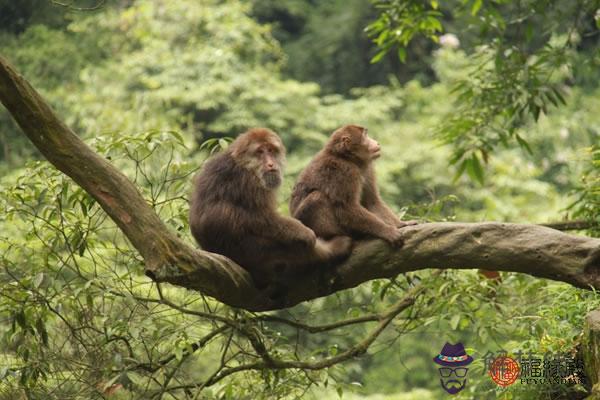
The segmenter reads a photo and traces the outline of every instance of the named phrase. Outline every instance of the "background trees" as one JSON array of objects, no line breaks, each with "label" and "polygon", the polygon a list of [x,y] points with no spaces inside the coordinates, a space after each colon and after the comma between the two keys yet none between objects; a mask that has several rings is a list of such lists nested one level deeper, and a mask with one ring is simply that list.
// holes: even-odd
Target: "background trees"
[{"label": "background trees", "polygon": [[[395,3],[379,2],[384,8],[371,8],[368,2],[255,1],[110,2],[95,12],[82,12],[40,0],[14,6],[14,2],[0,1],[1,28],[0,51],[43,93],[71,127],[138,184],[147,200],[182,238],[190,240],[186,219],[189,179],[211,149],[226,145],[226,139],[249,126],[264,125],[280,132],[289,150],[288,173],[281,197],[282,212],[294,177],[334,128],[349,121],[365,124],[385,148],[377,169],[384,195],[401,212],[431,220],[549,222],[570,215],[587,220],[598,233],[598,152],[599,118],[597,2],[478,2],[418,3],[405,14],[410,21],[423,19],[410,40],[391,43],[393,53],[374,65],[369,62],[382,49],[370,44],[361,29],[395,10]],[[0,114],[1,169],[0,314],[3,319],[0,392],[6,397],[53,398],[158,398],[203,396],[224,398],[306,396],[396,393],[397,398],[416,388],[430,389],[430,398],[437,398],[438,383],[430,357],[446,341],[464,341],[479,358],[488,350],[530,348],[540,352],[574,347],[585,313],[599,305],[595,293],[515,274],[504,274],[501,286],[472,272],[446,272],[432,280],[425,272],[368,284],[267,317],[251,315],[175,287],[163,287],[161,292],[142,274],[141,259],[87,193],[38,158],[5,111]],[[365,355],[323,371],[263,369],[259,372],[241,372],[216,381],[218,365],[234,366],[257,359],[257,342],[283,359],[334,357],[369,335],[371,324],[352,324],[333,330],[290,325],[275,318],[319,325],[379,314],[399,301],[417,284],[421,293]],[[494,395],[492,383],[482,374],[473,374],[469,389],[475,398]],[[434,44],[428,36],[440,34],[438,24],[458,37],[459,46]],[[373,31],[380,35],[403,26],[402,18]],[[81,8],[94,3],[72,3]]]}]

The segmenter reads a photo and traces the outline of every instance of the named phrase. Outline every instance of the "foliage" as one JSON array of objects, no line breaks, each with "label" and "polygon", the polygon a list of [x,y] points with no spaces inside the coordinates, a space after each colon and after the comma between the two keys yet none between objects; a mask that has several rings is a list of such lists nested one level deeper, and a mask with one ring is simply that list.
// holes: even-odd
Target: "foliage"
[{"label": "foliage", "polygon": [[[565,215],[598,222],[598,140],[600,132],[597,37],[593,30],[595,2],[496,1],[408,2],[377,1],[373,9],[364,0],[317,2],[302,0],[240,2],[147,0],[138,2],[115,1],[94,13],[75,13],[63,7],[18,8],[0,1],[11,16],[30,15],[19,24],[1,25],[0,50],[41,91],[76,132],[138,184],[144,196],[171,228],[188,241],[187,200],[191,177],[208,154],[226,146],[231,137],[250,126],[268,126],[281,134],[288,150],[287,175],[279,200],[282,213],[294,178],[337,126],[351,122],[365,125],[384,148],[376,169],[383,196],[398,212],[428,220],[547,222]],[[427,272],[378,281],[278,313],[257,315],[236,311],[196,294],[165,286],[159,288],[142,274],[142,260],[86,192],[41,161],[24,162],[33,152],[5,111],[0,110],[0,191],[0,333],[0,398],[13,399],[16,393],[31,398],[168,398],[167,391],[189,398],[384,398],[438,398],[441,392],[431,357],[447,341],[463,341],[474,355],[481,356],[487,350],[529,348],[541,351],[574,347],[584,314],[599,305],[597,294],[515,274],[502,274],[502,282],[484,280],[476,272],[448,271],[434,281]],[[317,326],[381,312],[422,282],[427,287],[414,306],[398,316],[366,354],[322,371],[265,369],[232,374],[203,387],[216,371],[257,361],[256,338],[278,358],[289,360],[324,359],[346,350],[371,331],[371,322],[315,333],[263,318],[272,316]],[[496,393],[479,363],[463,398],[479,398]],[[373,36],[406,60],[386,56],[373,66],[369,61],[379,51],[363,32],[371,18]],[[459,42],[442,37],[436,45],[440,25]],[[448,171],[448,160],[454,161],[458,171]]]},{"label": "foliage", "polygon": [[594,145],[585,151],[588,153],[590,162],[587,169],[581,179],[580,185],[576,190],[578,197],[570,206],[574,218],[581,217],[591,222],[593,227],[589,231],[596,236],[600,236],[600,146]]},{"label": "foliage", "polygon": [[406,48],[409,43],[416,35],[421,34],[435,42],[439,40],[437,35],[443,29],[439,19],[443,14],[438,10],[439,4],[434,0],[428,3],[418,0],[411,0],[400,3],[386,0],[374,1],[375,6],[379,11],[379,15],[376,21],[370,24],[367,28],[368,33],[380,49],[370,62],[379,62],[393,47],[398,47],[398,58],[404,63],[407,57]]},{"label": "foliage", "polygon": [[[482,163],[487,163],[491,153],[499,144],[506,146],[514,142],[528,152],[532,152],[525,136],[520,130],[529,117],[537,121],[541,113],[547,114],[550,107],[565,104],[564,85],[577,60],[574,51],[582,35],[594,34],[595,27],[579,23],[585,16],[594,14],[599,6],[596,0],[561,3],[538,0],[511,2],[498,0],[490,2],[463,0],[453,15],[479,29],[481,41],[470,56],[467,75],[457,81],[454,87],[456,106],[437,130],[437,136],[445,143],[452,144],[454,151],[450,162],[457,165],[457,175],[467,172],[471,178],[483,184],[484,175]],[[379,18],[368,27],[381,51],[372,61],[377,62],[391,49],[398,46],[400,59],[406,59],[406,45],[419,33],[439,42],[438,32],[443,30],[438,1],[425,2],[418,1],[400,2],[383,0],[375,3],[381,10]],[[447,41],[449,47],[459,46],[459,40]],[[470,13],[464,15],[465,8],[470,8]],[[592,59],[598,55],[592,53]]]}]

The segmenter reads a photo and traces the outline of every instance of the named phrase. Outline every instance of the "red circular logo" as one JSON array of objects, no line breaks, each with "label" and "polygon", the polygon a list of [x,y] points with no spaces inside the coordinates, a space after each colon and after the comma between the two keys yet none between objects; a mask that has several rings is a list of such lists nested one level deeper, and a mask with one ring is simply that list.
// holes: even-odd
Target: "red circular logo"
[{"label": "red circular logo", "polygon": [[514,383],[519,376],[520,370],[518,363],[513,359],[509,357],[498,357],[492,363],[489,370],[489,374],[494,382],[500,386],[506,387]]}]

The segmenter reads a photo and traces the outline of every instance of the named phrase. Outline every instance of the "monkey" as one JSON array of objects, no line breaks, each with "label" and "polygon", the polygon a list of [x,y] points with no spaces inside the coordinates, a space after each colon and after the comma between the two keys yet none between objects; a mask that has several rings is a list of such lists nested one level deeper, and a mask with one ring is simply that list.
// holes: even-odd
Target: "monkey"
[{"label": "monkey", "polygon": [[333,133],[325,146],[301,173],[293,189],[290,201],[290,211],[292,215],[314,231],[318,237],[326,239],[342,235],[350,236],[355,239],[370,237],[380,238],[397,247],[404,245],[400,228],[418,223],[414,221],[401,221],[381,199],[376,182],[373,162],[380,156],[381,148],[377,142],[368,136],[368,129],[357,125],[347,125],[338,129]]},{"label": "monkey", "polygon": [[285,286],[292,278],[312,267],[335,262],[349,255],[352,241],[348,236],[332,237],[328,240],[318,239],[313,231],[296,219],[280,215],[276,209],[276,192],[282,181],[282,172],[285,159],[285,148],[279,136],[271,130],[264,128],[253,128],[238,136],[227,149],[209,159],[195,178],[194,187],[190,202],[189,218],[192,235],[203,249],[226,256],[234,261],[250,273],[257,288],[264,289]]}]

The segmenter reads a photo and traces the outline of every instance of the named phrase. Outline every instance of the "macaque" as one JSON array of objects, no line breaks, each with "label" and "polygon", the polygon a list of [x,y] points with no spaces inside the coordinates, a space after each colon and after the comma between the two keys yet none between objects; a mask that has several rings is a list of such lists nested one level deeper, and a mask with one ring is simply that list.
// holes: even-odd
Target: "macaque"
[{"label": "macaque", "polygon": [[346,257],[350,252],[351,238],[330,236],[328,240],[318,239],[313,231],[296,219],[280,215],[276,209],[276,192],[282,181],[282,170],[285,158],[285,149],[281,140],[275,132],[264,128],[253,128],[242,134],[224,151],[208,160],[196,178],[190,205],[190,223],[192,234],[203,249],[229,257],[251,274],[257,287],[261,289],[274,285],[288,284],[294,277],[310,268],[328,264]]},{"label": "macaque", "polygon": [[356,125],[346,125],[336,130],[324,148],[318,153],[299,177],[292,194],[290,204],[290,211],[292,215],[314,231],[319,238],[330,238],[342,235],[350,236],[355,239],[362,238],[380,238],[395,246],[402,246],[403,242],[401,228],[408,225],[415,225],[417,221],[401,221],[381,199],[376,183],[373,163],[380,155],[381,147],[377,142],[368,136],[367,129]]}]

